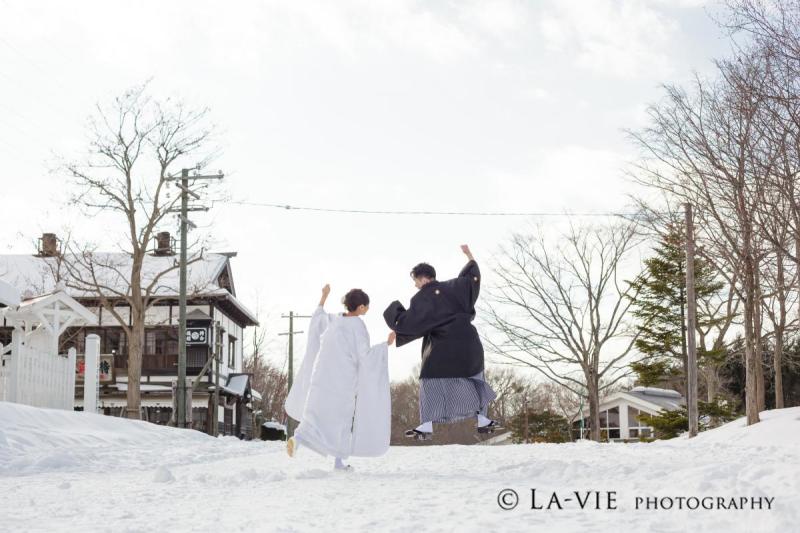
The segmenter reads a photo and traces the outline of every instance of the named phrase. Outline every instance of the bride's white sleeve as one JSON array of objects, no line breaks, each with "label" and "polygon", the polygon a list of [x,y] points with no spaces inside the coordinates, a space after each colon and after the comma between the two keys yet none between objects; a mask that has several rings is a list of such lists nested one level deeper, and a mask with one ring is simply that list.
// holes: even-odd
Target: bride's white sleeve
[{"label": "bride's white sleeve", "polygon": [[353,427],[352,456],[381,456],[388,450],[391,431],[391,405],[388,372],[388,346],[386,341],[370,347],[368,334],[365,325],[357,334],[357,345],[358,379],[356,405]]},{"label": "bride's white sleeve", "polygon": [[293,385],[287,396],[285,403],[285,411],[292,418],[298,421],[302,421],[302,415],[309,389],[312,374],[315,361],[320,348],[321,338],[334,315],[326,313],[323,306],[318,306],[312,315],[308,329],[306,351],[299,369],[293,381]]}]

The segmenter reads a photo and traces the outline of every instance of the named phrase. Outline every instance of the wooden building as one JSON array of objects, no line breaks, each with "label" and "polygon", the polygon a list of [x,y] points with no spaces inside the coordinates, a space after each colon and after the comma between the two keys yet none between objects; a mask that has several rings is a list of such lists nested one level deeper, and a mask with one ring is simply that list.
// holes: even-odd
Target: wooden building
[{"label": "wooden building", "polygon": [[[252,438],[252,400],[261,396],[250,387],[249,375],[243,373],[243,346],[246,327],[258,325],[256,318],[237,297],[231,267],[235,253],[204,253],[202,258],[188,264],[187,335],[187,378],[194,378],[191,399],[192,427],[200,431]],[[101,306],[96,294],[70,288],[62,265],[70,257],[59,256],[55,236],[46,233],[36,255],[0,255],[0,279],[17,288],[26,297],[48,293],[60,287],[97,316],[96,327],[69,328],[60,338],[63,351],[74,345],[78,353],[76,392],[76,408],[82,408],[82,359],[86,334],[95,333],[101,338],[101,349],[99,405],[105,414],[119,417],[125,410],[128,385],[128,341],[119,320]],[[140,386],[143,419],[160,424],[168,424],[173,416],[173,389],[177,380],[179,299],[179,271],[174,267],[176,258],[171,248],[161,244],[171,242],[167,234],[160,234],[157,249],[146,258],[142,273],[144,279],[158,279],[157,300],[147,311]],[[129,281],[123,276],[130,271],[130,259],[125,253],[100,255],[108,273],[104,283],[114,290],[124,290]],[[119,316],[130,325],[130,311],[124,300],[105,293]],[[11,331],[5,323],[0,323],[0,344]],[[214,409],[215,390],[219,401]]]}]

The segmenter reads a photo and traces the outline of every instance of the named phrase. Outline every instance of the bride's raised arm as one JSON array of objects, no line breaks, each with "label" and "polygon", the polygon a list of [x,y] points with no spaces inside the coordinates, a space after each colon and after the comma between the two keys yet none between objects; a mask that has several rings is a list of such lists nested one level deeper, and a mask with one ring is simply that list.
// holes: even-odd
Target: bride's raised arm
[{"label": "bride's raised arm", "polygon": [[322,289],[322,294],[318,305],[323,308],[329,295],[331,289],[329,284],[326,284]]}]

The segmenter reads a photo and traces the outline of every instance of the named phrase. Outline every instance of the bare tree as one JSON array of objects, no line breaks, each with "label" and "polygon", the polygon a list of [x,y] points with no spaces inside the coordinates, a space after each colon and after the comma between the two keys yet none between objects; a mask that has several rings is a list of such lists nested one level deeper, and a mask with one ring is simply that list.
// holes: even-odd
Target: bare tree
[{"label": "bare tree", "polygon": [[628,373],[627,366],[622,364],[632,351],[637,336],[626,320],[633,290],[630,284],[620,279],[620,267],[635,243],[636,233],[634,224],[621,223],[602,226],[571,226],[565,234],[552,239],[545,238],[542,229],[531,235],[516,234],[502,253],[494,272],[500,281],[489,292],[489,323],[493,331],[486,339],[499,355],[518,364],[534,368],[548,379],[578,395],[587,395],[589,404],[592,440],[600,440],[599,401],[601,391],[613,385]]},{"label": "bare tree", "polygon": [[772,264],[771,303],[764,307],[772,324],[774,337],[773,366],[775,381],[776,408],[784,406],[782,369],[784,333],[795,322],[787,323],[787,303],[800,281],[800,275],[787,285],[785,270],[785,259],[792,261],[796,271],[800,262],[800,198],[795,190],[800,171],[800,5],[796,1],[778,0],[729,0],[729,17],[725,25],[734,32],[744,33],[751,37],[763,54],[766,84],[756,86],[766,104],[764,117],[759,124],[769,142],[769,149],[775,153],[776,163],[771,166],[760,214],[762,236],[772,247]]},{"label": "bare tree", "polygon": [[392,410],[391,433],[391,444],[398,445],[410,444],[409,439],[404,436],[404,432],[411,427],[416,427],[419,423],[419,388],[418,369],[414,369],[407,379],[397,382],[391,382],[390,389]]},{"label": "bare tree", "polygon": [[[751,37],[763,57],[762,70],[765,82],[751,87],[764,102],[765,117],[757,124],[769,140],[770,149],[776,152],[776,161],[767,177],[771,186],[764,198],[762,216],[768,227],[770,219],[778,224],[772,228],[766,227],[763,236],[774,247],[796,264],[800,264],[800,197],[796,192],[796,185],[800,172],[800,3],[790,0],[727,0],[728,18],[721,23],[733,33],[743,33]],[[786,240],[780,232],[775,231],[776,227],[788,228],[791,238]]]},{"label": "bare tree", "polygon": [[[787,268],[787,261],[782,247],[775,247],[774,252],[768,260],[764,262],[762,281],[765,291],[762,300],[763,311],[764,315],[771,325],[771,331],[766,337],[771,338],[772,352],[772,368],[774,377],[775,408],[784,408],[783,373],[782,375],[784,345],[788,334],[797,330],[797,318],[789,318],[788,308],[797,303],[797,292],[792,290],[795,282],[797,268]],[[785,226],[783,227],[784,239],[788,238]]]},{"label": "bare tree", "polygon": [[261,410],[265,420],[285,421],[284,405],[288,390],[288,379],[285,369],[266,358],[258,355],[253,354],[245,358],[243,371],[252,374],[252,387],[263,396],[257,407]]},{"label": "bare tree", "polygon": [[502,366],[488,367],[485,372],[485,378],[497,395],[490,408],[493,414],[492,418],[499,420],[505,424],[515,415],[522,410],[526,398],[529,403],[536,404],[542,403],[542,399],[537,393],[537,384],[529,377],[523,375],[510,365]]},{"label": "bare tree", "polygon": [[705,386],[707,402],[712,402],[724,388],[725,384],[720,372],[728,356],[727,350],[728,338],[731,328],[739,323],[741,302],[735,289],[738,278],[737,273],[731,273],[726,279],[726,287],[714,297],[696,300],[700,312],[704,316],[715,317],[704,324],[698,324],[697,346],[700,353],[707,354],[703,365],[699,370]]},{"label": "bare tree", "polygon": [[794,0],[727,0],[727,16],[721,23],[734,32],[743,32],[748,34],[761,46],[768,46],[774,48],[782,57],[786,61],[785,66],[792,70],[795,75],[800,74],[800,5]]},{"label": "bare tree", "polygon": [[[541,389],[543,396],[549,400],[549,410],[562,416],[567,422],[566,432],[572,437],[572,421],[576,416],[580,414],[581,396],[564,387],[562,387],[552,382],[542,384]],[[606,388],[604,393],[610,393],[610,389]]]},{"label": "bare tree", "polygon": [[[171,173],[179,173],[180,165],[191,167],[206,165],[215,153],[208,151],[213,129],[207,122],[207,109],[194,110],[175,100],[157,101],[148,96],[146,84],[126,92],[107,106],[97,106],[95,115],[89,120],[89,151],[81,161],[64,163],[60,170],[71,177],[77,189],[73,202],[82,207],[88,216],[111,214],[124,231],[117,244],[122,254],[98,253],[96,245],[68,244],[63,263],[67,285],[88,297],[95,297],[102,308],[116,319],[127,335],[128,365],[127,417],[140,419],[140,387],[146,311],[166,295],[165,281],[178,267],[177,261],[159,262],[156,269],[146,260],[156,233],[179,202],[180,194],[170,195],[167,190]],[[189,262],[200,260],[202,252],[195,244]]]},{"label": "bare tree", "polygon": [[[285,421],[284,405],[288,391],[288,375],[286,371],[286,362],[289,354],[284,356],[282,365],[275,363],[279,358],[270,356],[278,351],[276,337],[268,335],[268,330],[263,327],[255,327],[252,332],[250,342],[246,349],[244,361],[244,371],[251,374],[252,387],[260,393],[262,398],[257,407],[261,410],[264,420]],[[262,324],[259,312],[256,319]]]},{"label": "bare tree", "polygon": [[694,203],[697,213],[698,240],[702,242],[705,257],[716,264],[721,273],[741,272],[734,287],[743,302],[747,392],[746,410],[749,425],[759,421],[759,393],[763,393],[763,385],[759,388],[760,320],[760,288],[758,282],[758,265],[762,258],[757,216],[764,186],[771,167],[772,155],[765,147],[765,137],[756,125],[763,115],[762,86],[765,82],[760,53],[755,49],[751,54],[718,64],[721,80],[709,83],[697,77],[691,94],[678,87],[666,86],[666,101],[650,108],[651,126],[632,136],[644,150],[647,157],[637,167],[640,183],[665,191],[674,198]]}]

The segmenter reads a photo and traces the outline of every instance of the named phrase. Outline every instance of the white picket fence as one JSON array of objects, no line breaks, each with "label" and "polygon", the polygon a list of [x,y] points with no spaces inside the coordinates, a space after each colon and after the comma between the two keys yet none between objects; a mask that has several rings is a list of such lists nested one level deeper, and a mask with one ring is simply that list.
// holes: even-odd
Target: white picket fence
[{"label": "white picket fence", "polygon": [[[52,293],[24,300],[17,305],[5,308],[0,311],[7,324],[13,325],[11,346],[0,347],[0,401],[21,403],[37,407],[73,410],[74,404],[76,369],[76,351],[71,348],[66,355],[58,354],[59,340],[68,327],[96,324],[96,316],[63,291],[59,290]],[[87,335],[87,351],[91,346],[91,353],[87,353],[87,361],[91,362],[94,372],[89,372],[88,382],[95,387],[89,391],[92,400],[97,397],[97,362],[99,358],[99,336]],[[96,402],[94,402],[92,412],[96,412]]]},{"label": "white picket fence", "polygon": [[[10,346],[0,348],[1,357],[0,366],[0,401],[20,403],[37,407],[72,410],[74,405],[76,366],[76,353],[73,347],[66,355],[56,354],[39,348],[30,343],[15,339]],[[22,332],[13,334],[23,336]]]}]

